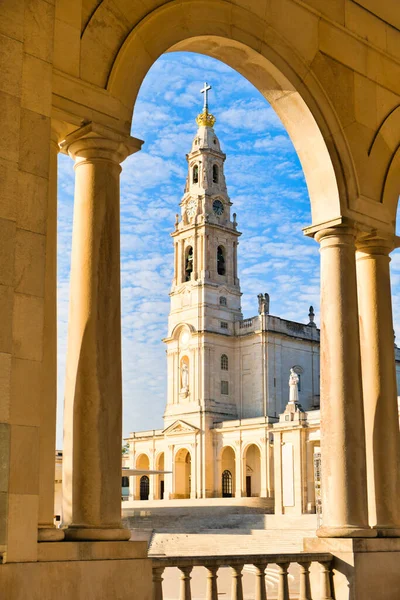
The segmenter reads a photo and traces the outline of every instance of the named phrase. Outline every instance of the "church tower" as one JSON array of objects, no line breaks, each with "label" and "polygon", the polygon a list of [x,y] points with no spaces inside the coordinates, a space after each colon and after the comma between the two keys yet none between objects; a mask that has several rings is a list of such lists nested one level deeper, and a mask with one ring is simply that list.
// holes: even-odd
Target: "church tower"
[{"label": "church tower", "polygon": [[237,406],[234,398],[235,322],[242,319],[240,302],[241,294],[237,270],[237,254],[238,238],[241,234],[237,231],[236,214],[231,215],[231,203],[227,191],[224,172],[225,155],[221,149],[219,140],[214,130],[215,118],[208,110],[208,91],[212,88],[206,84],[201,91],[204,95],[203,110],[196,119],[198,129],[187,157],[188,171],[184,195],[180,204],[181,214],[176,216],[175,230],[172,234],[174,246],[174,277],[170,294],[171,304],[168,327],[168,337],[163,340],[167,345],[168,367],[168,399],[164,419],[167,427],[179,419],[204,429],[203,419],[219,420],[237,417]]}]

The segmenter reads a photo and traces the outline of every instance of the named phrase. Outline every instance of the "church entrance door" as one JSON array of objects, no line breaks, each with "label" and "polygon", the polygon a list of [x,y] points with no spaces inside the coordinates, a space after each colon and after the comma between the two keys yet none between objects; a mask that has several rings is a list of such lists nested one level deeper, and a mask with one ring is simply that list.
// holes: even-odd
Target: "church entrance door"
[{"label": "church entrance door", "polygon": [[251,476],[246,476],[246,497],[251,497],[252,493],[251,492]]}]

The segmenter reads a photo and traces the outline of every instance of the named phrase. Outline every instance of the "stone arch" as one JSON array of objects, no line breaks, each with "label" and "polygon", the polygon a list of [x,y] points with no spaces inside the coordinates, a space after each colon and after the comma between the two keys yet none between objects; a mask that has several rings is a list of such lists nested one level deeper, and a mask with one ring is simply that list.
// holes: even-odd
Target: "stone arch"
[{"label": "stone arch", "polygon": [[[90,81],[104,87],[128,109],[132,110],[142,81],[154,61],[165,51],[183,50],[203,53],[225,62],[253,83],[271,104],[286,127],[302,164],[310,195],[313,225],[341,216],[346,210],[349,197],[358,197],[358,184],[352,159],[342,128],[330,101],[306,59],[274,28],[255,14],[224,0],[205,0],[200,3],[192,0],[183,4],[173,1],[156,9],[136,23],[133,19],[125,26],[124,37],[114,41],[110,50],[113,54],[112,66],[108,55],[105,59],[101,40],[94,41],[95,19],[108,8],[99,5],[82,38],[82,73],[89,78],[86,62],[90,62]],[[165,22],[173,23],[173,27],[164,27]],[[99,51],[99,58],[92,56],[95,50]],[[90,55],[87,59],[84,53],[90,51]]]},{"label": "stone arch", "polygon": [[221,449],[220,454],[220,476],[221,496],[226,497],[231,497],[226,495],[224,496],[223,483],[223,474],[225,471],[229,471],[231,475],[232,481],[232,498],[235,494],[236,484],[236,452],[232,445],[226,445]]},{"label": "stone arch", "polygon": [[262,459],[261,450],[258,444],[253,442],[246,445],[242,452],[244,467],[244,485],[245,495],[249,497],[257,496],[258,498],[261,494],[261,461]]},{"label": "stone arch", "polygon": [[[141,453],[136,457],[135,464],[135,469],[142,471],[148,471],[150,468],[150,460],[149,456],[145,453]],[[135,484],[135,497],[140,500],[141,497],[141,483],[143,475],[139,475],[134,478]]]},{"label": "stone arch", "polygon": [[188,449],[183,447],[177,450],[174,456],[173,474],[174,482],[174,489],[173,498],[190,498],[191,492],[191,479],[192,475],[191,470],[192,467],[191,454]]},{"label": "stone arch", "polygon": [[184,329],[188,330],[190,334],[191,334],[195,333],[195,329],[192,324],[186,323],[178,323],[173,329],[171,333],[171,338],[178,339]]}]

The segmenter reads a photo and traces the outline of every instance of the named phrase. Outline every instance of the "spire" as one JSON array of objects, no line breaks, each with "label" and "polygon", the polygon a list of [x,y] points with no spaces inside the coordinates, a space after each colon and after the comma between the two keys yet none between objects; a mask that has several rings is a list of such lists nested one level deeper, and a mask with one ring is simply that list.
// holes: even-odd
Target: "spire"
[{"label": "spire", "polygon": [[196,122],[199,127],[203,126],[206,127],[213,127],[217,119],[208,111],[208,91],[212,89],[211,85],[210,85],[205,82],[204,87],[200,91],[204,94],[204,98],[203,111],[196,117]]}]

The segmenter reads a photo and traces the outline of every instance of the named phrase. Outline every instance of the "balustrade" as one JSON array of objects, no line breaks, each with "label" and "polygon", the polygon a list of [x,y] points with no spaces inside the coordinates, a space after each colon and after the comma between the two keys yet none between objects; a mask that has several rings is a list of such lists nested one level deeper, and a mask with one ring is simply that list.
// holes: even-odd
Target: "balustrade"
[{"label": "balustrade", "polygon": [[[253,565],[255,569],[255,600],[267,600],[265,573],[267,565],[276,565],[278,569],[278,585],[277,596],[278,600],[312,600],[332,600],[331,587],[332,555],[328,553],[299,553],[293,554],[226,556],[176,557],[161,557],[153,558],[153,600],[163,600],[163,592],[162,585],[164,569],[171,567],[176,567],[181,571],[179,600],[191,600],[191,572],[194,567],[204,567],[207,572],[205,598],[207,600],[218,600],[218,588],[217,581],[219,568],[229,566],[232,574],[231,600],[243,600],[243,594],[242,571],[245,565]],[[311,564],[318,564],[320,571],[320,579],[319,594],[311,596],[310,573]],[[294,593],[290,589],[288,571],[291,564],[297,564],[299,568],[299,592]]]}]

